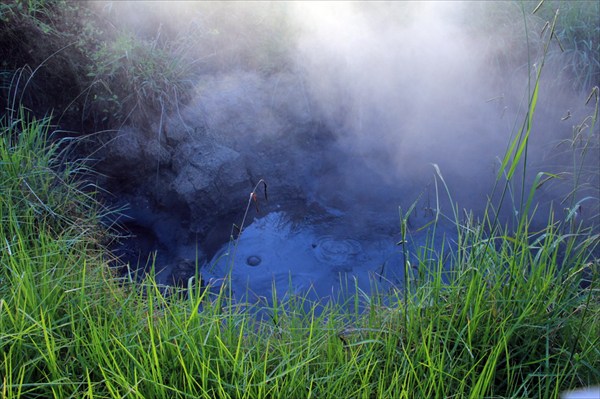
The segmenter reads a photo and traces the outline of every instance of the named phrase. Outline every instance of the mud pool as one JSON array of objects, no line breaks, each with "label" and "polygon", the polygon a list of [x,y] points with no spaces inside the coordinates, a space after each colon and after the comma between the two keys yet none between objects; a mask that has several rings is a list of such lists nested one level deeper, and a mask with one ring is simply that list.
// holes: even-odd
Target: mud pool
[{"label": "mud pool", "polygon": [[[444,265],[452,251],[456,230],[452,223],[436,225],[434,241],[425,227],[433,218],[434,207],[449,218],[480,217],[489,200],[496,205],[501,195],[494,188],[507,147],[525,120],[533,126],[528,140],[527,173],[518,172],[501,208],[494,211],[504,226],[514,223],[519,198],[526,198],[538,172],[561,174],[575,168],[570,150],[560,147],[573,133],[573,121],[587,121],[592,110],[581,94],[568,94],[549,70],[540,83],[542,97],[532,118],[526,118],[532,69],[502,71],[496,61],[498,54],[485,38],[464,30],[462,22],[453,20],[437,6],[422,15],[424,24],[372,24],[368,13],[357,13],[347,27],[363,22],[355,37],[337,25],[307,17],[306,31],[293,46],[288,66],[265,73],[248,67],[211,69],[197,79],[186,103],[147,126],[126,125],[98,137],[94,166],[105,179],[97,184],[112,195],[111,205],[125,212],[116,223],[123,227],[124,239],[116,245],[115,256],[139,279],[152,272],[160,284],[185,287],[197,271],[205,282],[218,286],[231,273],[231,289],[240,301],[254,302],[295,295],[334,299],[345,293],[401,288],[405,280],[399,209],[407,210],[415,200],[420,199],[408,222],[407,259],[414,267],[421,260],[434,263],[444,247]],[[550,211],[573,191],[569,180],[541,183],[535,193],[536,218],[544,226]],[[261,203],[259,213],[252,206],[238,240],[234,225],[241,226],[249,191],[262,179],[268,183],[269,200]],[[598,174],[586,175],[589,185],[573,202],[597,197]],[[586,206],[580,216],[582,220],[597,221],[598,205]],[[579,170],[597,170],[597,154],[580,161]]]},{"label": "mud pool", "polygon": [[[379,290],[402,286],[404,278],[404,261],[401,247],[399,206],[406,210],[418,197],[422,199],[411,217],[410,260],[415,265],[418,247],[425,245],[427,230],[416,231],[431,220],[431,206],[433,202],[432,171],[404,173],[399,177],[389,172],[390,161],[382,143],[372,148],[350,146],[336,137],[337,127],[321,122],[308,112],[301,81],[297,76],[286,74],[263,80],[250,74],[236,77],[236,84],[243,83],[243,97],[233,102],[223,102],[230,97],[229,75],[216,79],[181,114],[167,121],[161,135],[151,135],[133,127],[124,127],[103,147],[101,171],[109,177],[103,185],[118,199],[113,205],[124,210],[121,221],[125,237],[115,251],[121,262],[140,279],[153,272],[160,284],[185,288],[190,277],[198,271],[204,282],[218,286],[230,272],[233,291],[238,299],[250,302],[272,298],[275,290],[278,298],[295,295],[330,298],[360,289],[369,293],[375,283]],[[241,226],[248,194],[261,178],[268,182],[268,200],[260,198],[260,210],[251,205],[240,238],[233,225]],[[255,133],[265,129],[265,114],[273,131],[257,138]],[[244,117],[215,119],[219,115],[239,114],[238,108],[244,108]],[[230,135],[231,131],[247,131],[250,136]],[[283,105],[274,108],[272,102]]]},{"label": "mud pool", "polygon": [[[341,225],[313,225],[309,224],[295,225],[284,212],[274,212],[257,219],[245,229],[237,242],[233,241],[225,245],[207,265],[205,276],[216,280],[231,272],[231,284],[235,297],[248,302],[263,300],[270,301],[273,297],[284,298],[293,295],[314,300],[332,299],[337,300],[348,294],[355,294],[357,288],[367,293],[372,292],[376,284],[378,290],[388,290],[393,287],[401,288],[404,278],[404,257],[396,235],[373,232],[358,232]],[[420,245],[424,245],[427,232],[411,236],[411,254]],[[416,265],[416,257],[410,260]]]},{"label": "mud pool", "polygon": [[[264,206],[271,211],[257,214],[255,208],[250,208],[249,213],[254,213],[241,233],[231,224],[230,240],[219,244],[212,255],[203,253],[198,242],[178,246],[176,230],[169,218],[153,215],[153,229],[163,233],[153,234],[139,225],[145,223],[141,214],[135,212],[136,222],[130,228],[136,252],[130,253],[127,259],[138,272],[155,273],[157,282],[163,286],[176,285],[187,288],[187,281],[197,270],[205,285],[210,285],[216,293],[231,274],[230,286],[237,301],[248,303],[270,303],[274,298],[283,299],[295,296],[315,301],[341,300],[357,293],[357,289],[366,293],[383,292],[401,288],[404,282],[404,259],[398,215],[394,224],[393,212],[382,212],[390,219],[374,221],[368,226],[356,222],[355,211],[313,206],[303,218],[298,218],[293,211],[285,211],[281,205],[273,204]],[[420,250],[427,245],[427,239],[434,239],[436,251],[440,249],[444,239],[446,251],[452,244],[453,228],[439,224],[434,238],[430,229],[418,230],[433,219],[433,215],[417,208],[409,219],[410,232],[407,238],[407,250],[412,273],[416,273]],[[227,237],[221,231],[222,240]]]}]

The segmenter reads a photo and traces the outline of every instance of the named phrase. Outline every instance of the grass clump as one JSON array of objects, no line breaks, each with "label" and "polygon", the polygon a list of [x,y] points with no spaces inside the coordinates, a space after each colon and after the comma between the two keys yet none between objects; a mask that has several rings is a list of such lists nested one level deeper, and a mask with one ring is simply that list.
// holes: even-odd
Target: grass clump
[{"label": "grass clump", "polygon": [[560,13],[557,23],[555,34],[560,47],[550,54],[550,58],[562,56],[567,60],[560,60],[563,67],[560,73],[565,74],[573,84],[575,90],[588,91],[600,84],[600,36],[600,5],[594,1],[585,1],[573,2],[561,0],[553,0],[547,2],[546,6],[540,8],[541,16],[550,19],[549,10],[559,9]]},{"label": "grass clump", "polygon": [[[50,118],[36,119],[21,108],[16,114],[8,113],[0,120],[0,288],[0,329],[1,366],[3,378],[1,390],[3,397],[18,397],[26,394],[36,382],[43,379],[60,380],[57,357],[63,344],[59,339],[69,321],[67,310],[64,305],[74,294],[69,291],[81,273],[85,274],[86,262],[98,257],[96,249],[104,234],[96,222],[99,208],[93,201],[91,187],[78,183],[76,178],[87,171],[79,165],[62,162],[61,141],[49,146]],[[62,390],[58,385],[48,390],[57,398]]]},{"label": "grass clump", "polygon": [[575,91],[587,93],[600,83],[600,26],[598,18],[600,14],[600,7],[596,1],[539,0],[535,1],[480,2],[470,6],[465,13],[463,22],[468,29],[472,29],[472,34],[483,37],[487,47],[493,49],[491,61],[500,71],[521,69],[529,66],[522,62],[531,56],[535,57],[544,52],[545,40],[543,35],[530,34],[530,32],[542,32],[547,21],[552,21],[555,16],[555,11],[559,10],[554,29],[554,39],[551,47],[546,56],[548,62],[547,69],[551,69],[556,84],[564,84]]},{"label": "grass clump", "polygon": [[93,104],[101,110],[102,123],[115,123],[127,121],[136,125],[148,127],[148,121],[155,121],[155,115],[174,111],[177,105],[187,98],[193,83],[193,71],[182,55],[183,49],[173,49],[169,44],[177,43],[176,39],[168,44],[156,39],[152,40],[137,39],[130,32],[121,32],[111,41],[103,44],[95,51],[90,53],[91,62],[87,68],[87,75],[92,79]]}]

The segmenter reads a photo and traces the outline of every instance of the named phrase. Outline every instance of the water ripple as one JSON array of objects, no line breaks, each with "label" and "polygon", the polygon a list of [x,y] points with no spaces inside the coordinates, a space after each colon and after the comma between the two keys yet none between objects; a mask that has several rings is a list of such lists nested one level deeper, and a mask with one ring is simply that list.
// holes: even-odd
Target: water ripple
[{"label": "water ripple", "polygon": [[314,249],[314,255],[319,262],[335,265],[341,265],[349,262],[354,257],[361,252],[362,248],[358,241],[350,239],[337,239],[332,236],[320,236],[313,245]]}]

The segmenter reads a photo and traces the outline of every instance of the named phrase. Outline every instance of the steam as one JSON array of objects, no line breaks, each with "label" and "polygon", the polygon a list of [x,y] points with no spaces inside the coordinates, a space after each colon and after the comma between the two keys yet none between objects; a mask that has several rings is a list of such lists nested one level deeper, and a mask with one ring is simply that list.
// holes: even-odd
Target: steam
[{"label": "steam", "polygon": [[[498,170],[498,159],[504,155],[509,141],[524,118],[530,89],[538,64],[527,69],[525,23],[531,31],[530,57],[535,62],[543,44],[538,35],[544,22],[526,14],[525,21],[518,9],[512,10],[515,20],[512,26],[494,25],[494,21],[484,21],[488,26],[477,26],[470,18],[477,18],[481,4],[449,2],[387,3],[298,3],[291,13],[301,28],[296,63],[306,78],[310,93],[322,118],[337,135],[340,144],[357,163],[362,163],[401,193],[406,204],[406,193],[422,191],[433,174],[432,164],[437,164],[449,183],[454,197],[463,207],[476,209],[484,204]],[[571,107],[583,104],[582,98],[564,91],[551,65],[543,73],[541,95],[543,99],[537,109],[532,139],[530,165],[548,169],[547,156],[559,140],[571,134],[572,124],[559,121],[570,103]],[[347,165],[341,173],[350,187],[364,188],[364,183],[357,184],[355,170]],[[524,57],[510,64],[505,60],[512,51]],[[579,107],[577,116],[582,120],[586,115]],[[378,191],[386,201],[385,191]]]},{"label": "steam", "polygon": [[478,181],[488,180],[493,173],[493,158],[502,154],[508,136],[497,105],[486,100],[501,95],[491,84],[487,54],[479,42],[460,26],[460,17],[465,4],[426,2],[422,4],[385,4],[368,13],[365,4],[348,3],[299,4],[297,14],[304,28],[299,44],[297,61],[306,74],[311,93],[329,126],[338,134],[342,146],[389,182],[423,182],[432,172],[431,163],[438,164],[447,176],[456,175],[473,185]]},{"label": "steam", "polygon": [[[421,192],[432,196],[433,164],[438,165],[461,208],[482,208],[497,175],[499,162],[525,115],[532,79],[538,66],[529,64],[527,56],[535,62],[543,43],[539,34],[544,22],[523,13],[511,3],[495,4],[515,16],[500,24],[484,18],[483,3],[463,2],[314,2],[230,4],[220,3],[191,4],[159,5],[167,11],[164,30],[193,26],[203,33],[189,50],[194,62],[207,62],[207,74],[199,78],[197,97],[189,103],[188,114],[201,114],[210,133],[239,148],[248,143],[292,134],[294,121],[305,124],[312,120],[324,125],[336,138],[335,150],[327,168],[315,178],[311,190],[316,197],[334,203],[351,202],[360,207],[396,209],[397,205],[408,206]],[[588,110],[578,106],[585,101],[579,93],[566,93],[549,65],[544,77],[531,140],[531,156],[528,162],[536,170],[558,160],[549,156],[556,144],[572,134],[573,120],[583,120]],[[146,29],[137,2],[133,7],[121,8],[117,14],[123,22]],[[565,124],[560,121],[568,110],[573,119]],[[527,28],[530,33],[530,46],[525,45]],[[258,53],[266,55],[262,58],[251,58]],[[155,6],[152,21],[158,17]]]}]

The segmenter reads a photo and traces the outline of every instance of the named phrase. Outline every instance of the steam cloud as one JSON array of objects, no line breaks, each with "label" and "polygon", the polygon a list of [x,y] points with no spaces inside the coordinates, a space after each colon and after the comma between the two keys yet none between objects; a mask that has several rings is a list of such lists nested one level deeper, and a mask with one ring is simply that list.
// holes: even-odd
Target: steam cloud
[{"label": "steam cloud", "polygon": [[391,182],[403,182],[405,189],[421,189],[432,173],[431,163],[439,164],[446,175],[456,174],[470,186],[489,179],[493,172],[493,157],[501,154],[508,135],[498,127],[503,125],[497,105],[484,101],[500,94],[491,87],[485,54],[477,40],[461,29],[457,19],[464,5],[441,3],[426,3],[409,7],[385,4],[376,12],[366,12],[365,4],[331,4],[299,6],[299,15],[305,26],[299,45],[297,60],[306,74],[311,93],[323,117],[340,137],[341,144],[355,157],[360,157],[371,170]]},{"label": "steam cloud", "polygon": [[[431,164],[438,164],[456,200],[466,209],[481,208],[498,172],[498,159],[504,155],[509,141],[524,120],[529,93],[528,84],[540,65],[528,65],[527,51],[534,62],[543,44],[539,37],[543,21],[522,14],[507,3],[505,8],[516,15],[512,24],[495,24],[494,20],[484,20],[483,3],[463,2],[386,2],[382,3],[338,2],[295,2],[282,4],[267,3],[194,5],[176,3],[183,8],[161,5],[167,11],[162,18],[187,27],[189,17],[201,21],[205,34],[226,25],[220,39],[206,44],[207,34],[199,38],[194,58],[209,60],[216,69],[198,85],[199,96],[189,105],[212,111],[204,117],[212,122],[221,120],[223,126],[209,126],[215,133],[236,136],[236,128],[222,128],[234,118],[244,121],[243,137],[230,137],[234,141],[258,142],[266,135],[286,134],[286,122],[263,110],[284,106],[293,114],[306,116],[323,124],[335,135],[338,158],[333,161],[335,167],[320,175],[313,189],[322,199],[336,201],[343,196],[362,207],[397,209],[397,205],[407,206],[431,184],[434,172]],[[558,66],[546,65],[531,137],[529,164],[532,172],[561,170],[564,159],[552,155],[557,142],[572,135],[573,121],[581,121],[590,111],[584,108],[585,95],[567,92],[557,77]],[[270,76],[252,70],[252,63],[244,62],[244,55],[269,46],[251,39],[279,24],[285,24],[292,33],[285,45],[294,78]],[[147,29],[142,20],[135,21],[134,14],[121,13],[121,19]],[[207,82],[212,82],[208,87],[224,89],[217,95],[206,94]],[[527,28],[531,37],[529,48],[525,44]],[[569,110],[572,120],[560,121]],[[565,192],[553,192],[544,202]],[[244,28],[231,28],[242,22]],[[226,98],[229,91],[234,97]]]},{"label": "steam cloud", "polygon": [[[524,43],[526,39],[524,22],[516,8],[514,26],[499,26],[490,21],[488,27],[476,29],[469,18],[476,18],[481,5],[476,3],[438,2],[364,4],[364,3],[298,3],[291,13],[301,28],[296,63],[305,76],[310,93],[321,116],[338,136],[342,146],[355,158],[402,193],[399,203],[407,203],[406,193],[421,191],[433,174],[432,163],[438,164],[451,187],[454,197],[463,207],[476,209],[484,204],[498,169],[498,159],[504,155],[508,142],[524,118],[528,97],[528,77],[534,77],[535,70],[528,70]],[[541,100],[537,110],[532,137],[530,164],[536,173],[542,165],[549,171],[547,157],[559,140],[571,135],[572,122],[560,122],[568,107],[584,102],[574,94],[567,94],[556,79],[556,69],[549,65],[543,73]],[[365,179],[358,181],[350,162],[341,169],[349,186],[364,189]],[[505,68],[500,65],[510,52],[520,54],[521,60]],[[528,29],[538,33],[541,29],[541,21],[527,16]],[[540,52],[542,43],[534,40],[530,48],[533,60]],[[576,111],[581,121],[586,114],[580,109]]]}]

